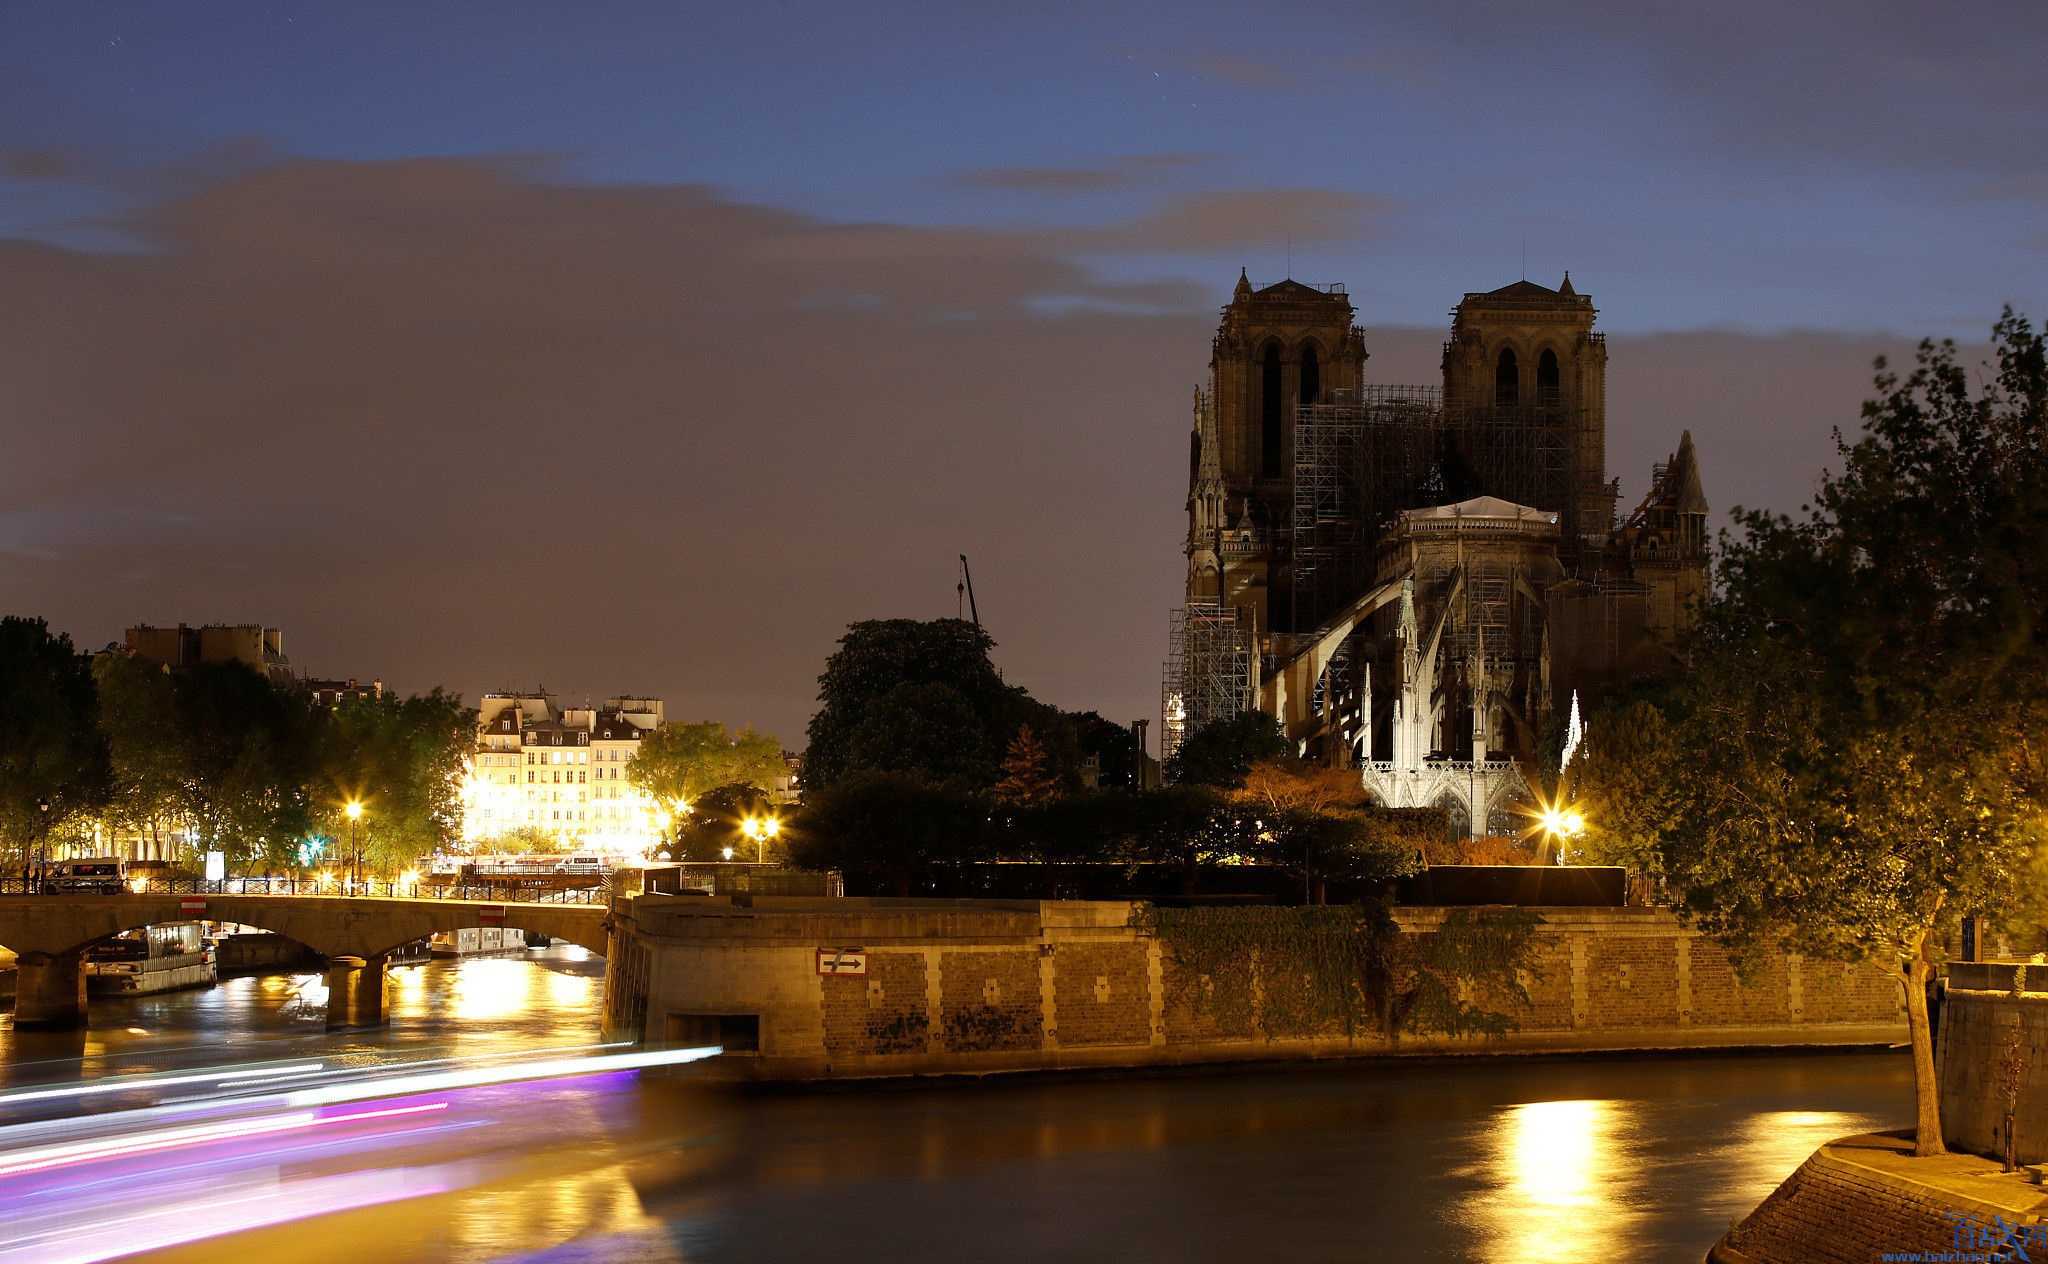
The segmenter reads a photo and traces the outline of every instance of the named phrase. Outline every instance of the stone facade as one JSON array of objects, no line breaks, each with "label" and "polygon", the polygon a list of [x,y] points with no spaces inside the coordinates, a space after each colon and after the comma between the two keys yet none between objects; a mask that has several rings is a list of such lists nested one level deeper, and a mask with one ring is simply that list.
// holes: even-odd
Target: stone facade
[{"label": "stone facade", "polygon": [[1461,298],[1443,351],[1441,386],[1366,383],[1364,338],[1343,285],[1253,284],[1241,275],[1212,342],[1209,384],[1195,391],[1188,482],[1185,603],[1173,614],[1162,688],[1162,755],[1203,727],[1254,708],[1276,717],[1301,756],[1338,768],[1361,767],[1366,791],[1388,807],[1443,807],[1474,837],[1513,828],[1530,795],[1520,769],[1577,692],[1590,702],[1675,667],[1675,647],[1706,587],[1708,507],[1690,434],[1652,472],[1649,495],[1620,519],[1605,462],[1607,349],[1590,296],[1525,280]]},{"label": "stone facade", "polygon": [[[2013,965],[1972,964],[1969,969],[1951,966],[1950,987],[1939,1021],[1939,1073],[1944,1140],[1950,1147],[1982,1154],[2002,1154],[2004,1109],[2000,1067],[2008,1040],[2016,1033],[2022,1062],[2014,1132],[2018,1160],[2029,1163],[2048,1161],[2048,990],[2012,990]],[[2023,966],[2022,989],[2048,989],[2048,966]]]},{"label": "stone facade", "polygon": [[[1164,946],[1135,927],[1129,902],[881,901],[756,897],[746,906],[723,899],[641,896],[614,910],[619,937],[647,953],[646,1012],[638,1024],[608,1027],[614,1037],[651,1037],[703,1017],[759,1022],[759,1049],[721,1062],[724,1074],[784,1079],[1156,1064],[1440,1051],[1460,1052],[1893,1043],[1905,1036],[1898,982],[1876,967],[1857,967],[1843,980],[1830,965],[1814,974],[1847,988],[1851,1000],[1817,1007],[1828,1018],[1802,1017],[1793,996],[1804,962],[1771,961],[1748,987],[1736,984],[1725,955],[1659,910],[1547,909],[1524,977],[1529,1002],[1514,1006],[1516,1030],[1498,1041],[1406,1035],[1393,1045],[1372,1032],[1294,1031],[1294,1008],[1246,963],[1259,1004],[1225,1023],[1204,1001],[1215,981],[1187,974]],[[819,974],[819,951],[861,954],[864,974]],[[1406,908],[1397,914],[1409,934],[1433,933],[1445,911]],[[614,960],[640,961],[622,945]]]}]

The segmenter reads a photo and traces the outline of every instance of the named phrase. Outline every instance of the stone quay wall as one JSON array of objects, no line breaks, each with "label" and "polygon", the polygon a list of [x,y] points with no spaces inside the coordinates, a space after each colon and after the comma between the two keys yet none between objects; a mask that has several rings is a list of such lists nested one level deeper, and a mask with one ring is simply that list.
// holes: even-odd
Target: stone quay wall
[{"label": "stone quay wall", "polygon": [[[615,903],[606,1027],[613,1038],[721,1042],[733,1054],[717,1063],[722,1074],[762,1079],[811,1079],[1377,1055],[1879,1044],[1905,1039],[1902,990],[1885,970],[1783,958],[1747,986],[1737,979],[1724,952],[1659,909],[1546,908],[1525,980],[1530,997],[1512,1034],[1496,1039],[1404,1035],[1395,1045],[1371,1033],[1264,1031],[1257,1017],[1221,1020],[1200,1001],[1211,980],[1183,977],[1170,949],[1132,925],[1133,904],[1120,901],[975,901],[755,898],[749,905],[718,898],[646,895]],[[1425,934],[1442,921],[1446,910],[1411,908],[1396,913],[1405,930]]]},{"label": "stone quay wall", "polygon": [[1928,1160],[1911,1159],[1912,1142],[1905,1134],[1876,1134],[1842,1139],[1820,1148],[1709,1252],[1706,1264],[1864,1264],[1889,1258],[1935,1260],[1980,1258],[1971,1252],[1990,1254],[1977,1231],[1995,1226],[2027,1226],[2039,1223],[2039,1191],[2011,1179],[1990,1177],[1996,1166],[1962,1156]]},{"label": "stone quay wall", "polygon": [[2002,1154],[2004,1103],[2001,1066],[2009,1042],[2017,1035],[2020,1064],[2014,1133],[2018,1160],[2027,1164],[2048,1160],[2048,966],[2007,961],[1950,964],[1949,985],[1938,1028],[1939,1077],[1944,1140],[1951,1148],[1989,1155]]}]

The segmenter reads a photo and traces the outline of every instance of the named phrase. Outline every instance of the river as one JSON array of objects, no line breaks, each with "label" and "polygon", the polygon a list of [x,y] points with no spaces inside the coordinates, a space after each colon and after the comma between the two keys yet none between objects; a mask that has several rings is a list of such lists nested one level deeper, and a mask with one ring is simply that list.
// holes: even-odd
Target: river
[{"label": "river", "polygon": [[[407,1198],[329,1215],[309,1204],[293,1222],[155,1252],[156,1260],[398,1261],[1085,1260],[1694,1261],[1824,1139],[1910,1120],[1910,1068],[1901,1054],[1522,1059],[1334,1064],[1289,1069],[738,1092],[634,1072],[499,1088],[392,1149],[316,1151],[269,1174],[282,1198],[302,1176],[399,1181]],[[0,1078],[10,1083],[265,1059],[430,1056],[585,1044],[595,1040],[603,962],[563,946],[517,958],[393,968],[388,1032],[329,1037],[318,975],[232,979],[209,991],[93,1003],[91,1031],[68,1036],[0,1030]]]}]

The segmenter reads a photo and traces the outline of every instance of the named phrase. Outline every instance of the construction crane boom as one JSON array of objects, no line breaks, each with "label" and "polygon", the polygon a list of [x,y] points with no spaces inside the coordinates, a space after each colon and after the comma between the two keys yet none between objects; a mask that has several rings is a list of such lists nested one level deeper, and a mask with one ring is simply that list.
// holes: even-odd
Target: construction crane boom
[{"label": "construction crane boom", "polygon": [[959,558],[961,569],[961,584],[965,590],[970,614],[977,629],[981,627],[978,614],[978,607],[975,602],[974,592],[968,560],[966,554],[960,554]]}]

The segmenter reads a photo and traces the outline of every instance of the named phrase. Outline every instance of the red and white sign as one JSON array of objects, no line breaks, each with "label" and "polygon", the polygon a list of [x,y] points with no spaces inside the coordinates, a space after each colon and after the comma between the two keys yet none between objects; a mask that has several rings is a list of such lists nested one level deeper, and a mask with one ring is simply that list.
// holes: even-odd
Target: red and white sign
[{"label": "red and white sign", "polygon": [[207,903],[204,897],[192,896],[187,896],[180,899],[179,911],[184,914],[202,914],[206,911]]},{"label": "red and white sign", "polygon": [[861,950],[828,949],[820,948],[817,952],[817,972],[821,975],[845,975],[860,976],[867,974],[867,953]]},{"label": "red and white sign", "polygon": [[505,923],[506,911],[504,905],[493,905],[484,907],[478,910],[479,921],[486,925],[501,926]]}]

